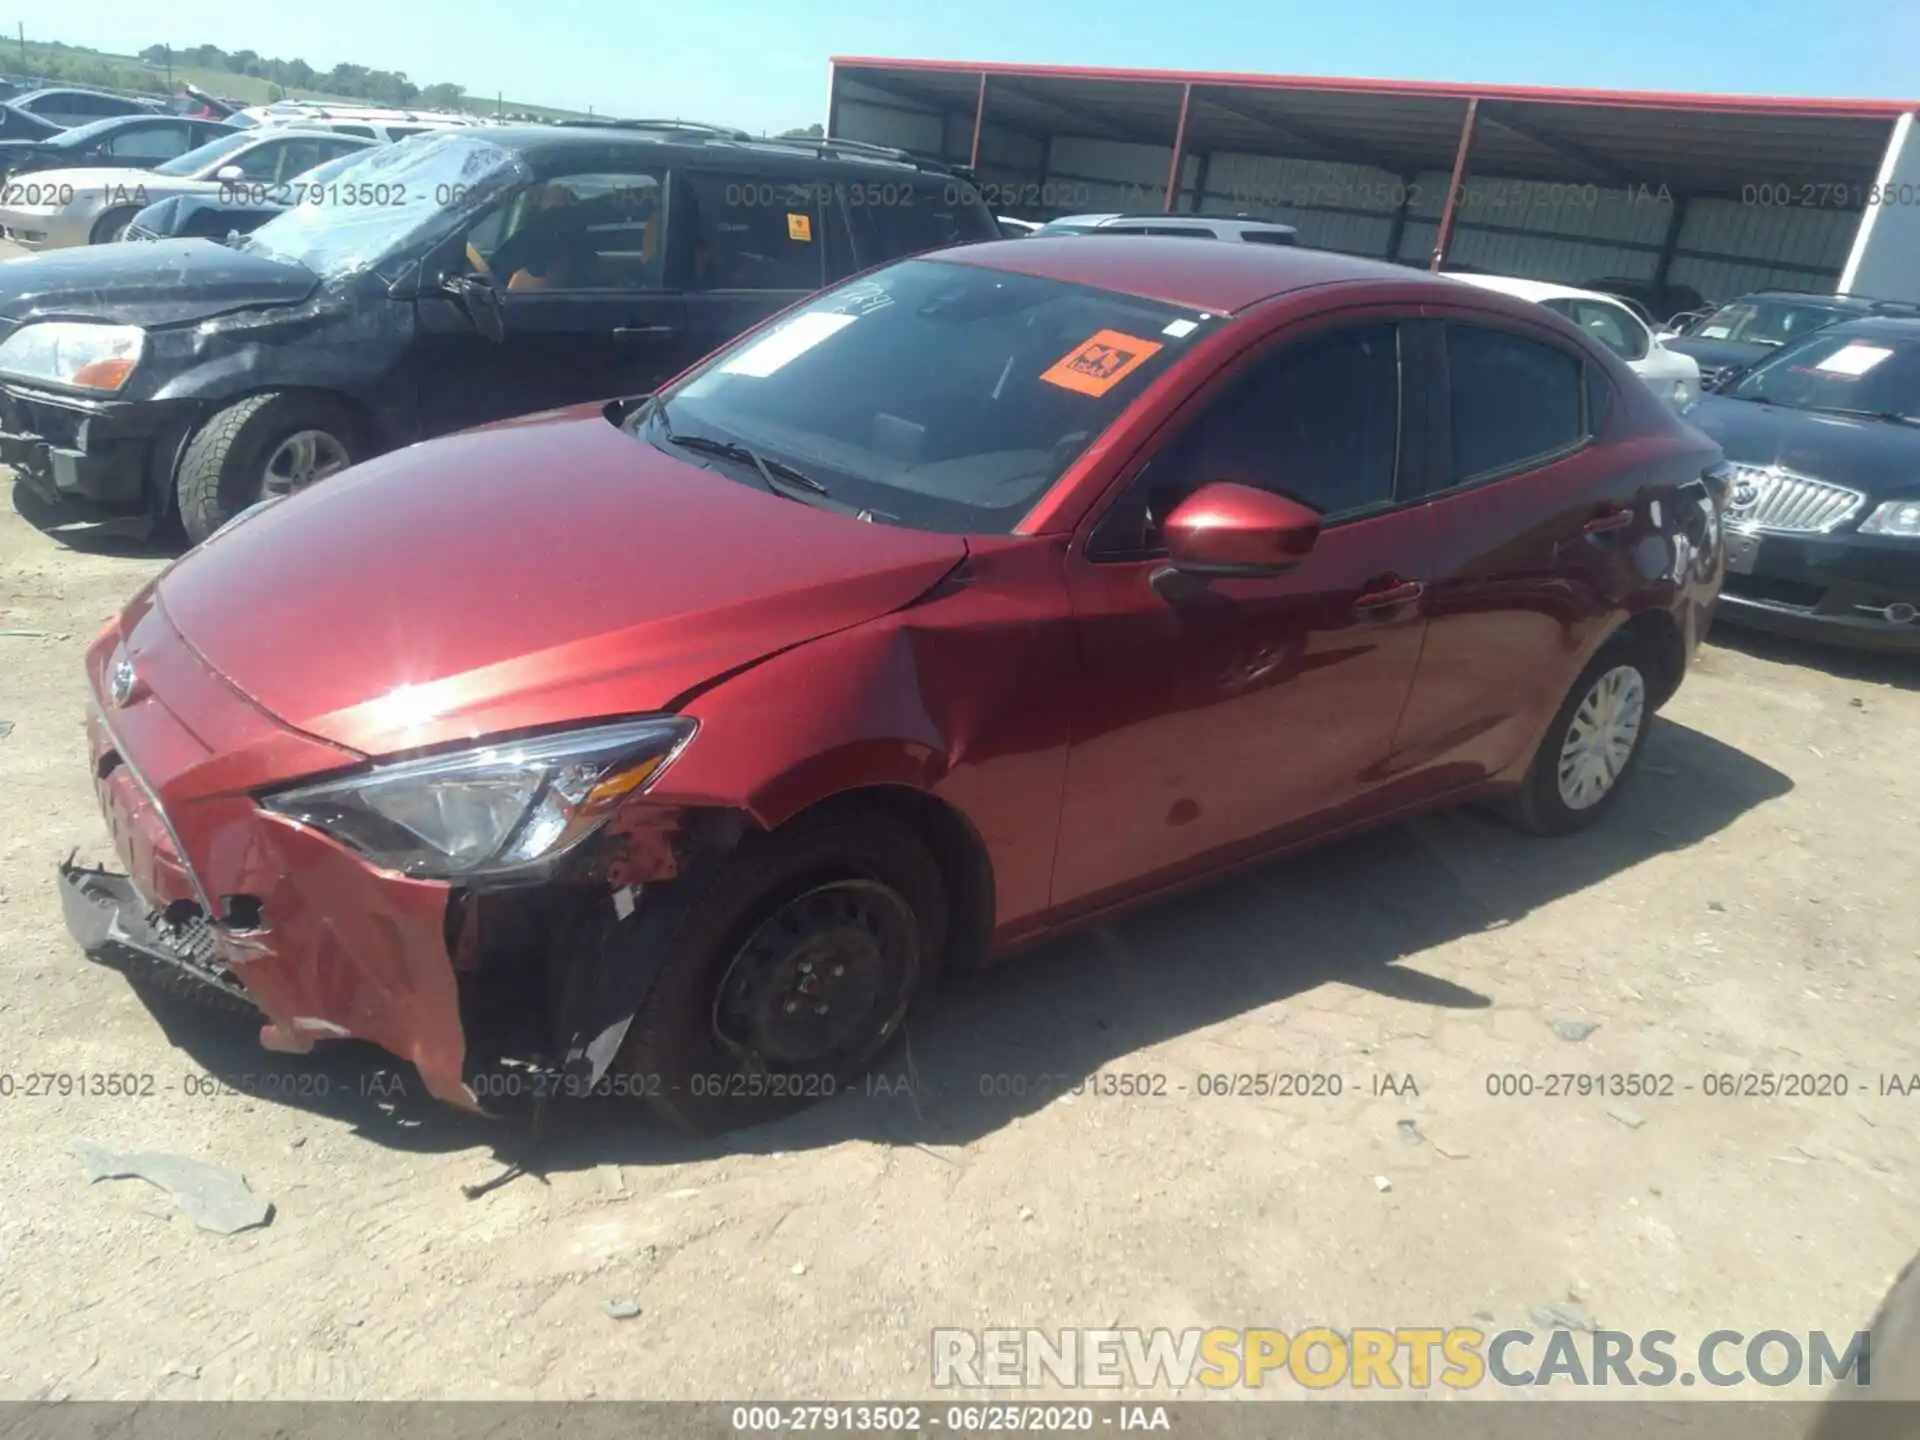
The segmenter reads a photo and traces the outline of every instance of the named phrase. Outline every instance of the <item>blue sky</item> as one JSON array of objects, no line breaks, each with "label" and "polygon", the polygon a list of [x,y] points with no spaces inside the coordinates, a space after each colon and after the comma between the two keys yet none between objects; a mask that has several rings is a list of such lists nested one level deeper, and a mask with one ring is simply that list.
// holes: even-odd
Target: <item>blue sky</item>
[{"label": "blue sky", "polygon": [[404,71],[418,83],[452,80],[475,92],[628,115],[678,115],[764,130],[823,119],[828,55],[848,54],[1796,95],[1920,99],[1920,0],[1842,0],[1828,4],[1751,0],[1476,0],[1176,0],[705,0],[683,5],[607,0],[334,0],[237,6],[226,0],[169,0],[162,6],[134,6],[123,0],[67,0],[27,26],[28,36],[129,52],[163,41],[179,46],[203,42],[330,67],[341,60]]}]

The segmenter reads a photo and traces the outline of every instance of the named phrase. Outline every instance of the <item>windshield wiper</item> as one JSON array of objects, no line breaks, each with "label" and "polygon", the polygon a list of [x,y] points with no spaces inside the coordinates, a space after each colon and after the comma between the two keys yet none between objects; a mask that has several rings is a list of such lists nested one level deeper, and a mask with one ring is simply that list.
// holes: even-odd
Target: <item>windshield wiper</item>
[{"label": "windshield wiper", "polygon": [[795,491],[826,497],[831,493],[828,488],[806,473],[778,459],[768,459],[746,445],[701,435],[679,435],[668,430],[668,440],[674,445],[754,467],[770,492],[788,498],[800,498]]}]

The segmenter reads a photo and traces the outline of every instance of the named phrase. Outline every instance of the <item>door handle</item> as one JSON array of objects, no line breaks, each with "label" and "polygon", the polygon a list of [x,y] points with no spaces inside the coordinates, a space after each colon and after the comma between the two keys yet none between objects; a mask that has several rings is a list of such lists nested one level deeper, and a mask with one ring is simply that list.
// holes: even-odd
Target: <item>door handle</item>
[{"label": "door handle", "polygon": [[1363,613],[1405,604],[1418,600],[1424,593],[1425,585],[1417,581],[1402,581],[1381,589],[1362,593],[1354,603],[1354,611]]},{"label": "door handle", "polygon": [[1585,522],[1583,529],[1585,534],[1602,534],[1626,528],[1634,522],[1636,512],[1630,507],[1609,508]]},{"label": "door handle", "polygon": [[615,337],[624,338],[650,338],[671,337],[678,333],[675,327],[664,325],[645,325],[643,326],[625,326],[615,327],[612,332]]}]

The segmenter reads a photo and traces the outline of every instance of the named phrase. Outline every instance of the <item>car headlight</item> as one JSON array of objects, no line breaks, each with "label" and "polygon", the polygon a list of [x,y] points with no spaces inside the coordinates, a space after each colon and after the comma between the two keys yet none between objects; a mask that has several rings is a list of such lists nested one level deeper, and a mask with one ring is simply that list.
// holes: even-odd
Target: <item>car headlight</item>
[{"label": "car headlight", "polygon": [[349,777],[291,789],[261,799],[266,808],[316,828],[357,851],[378,866],[423,878],[460,880],[518,872],[541,873],[600,827],[626,798],[651,784],[692,737],[696,723],[684,717],[664,716],[485,745],[453,753],[382,765]]},{"label": "car headlight", "polygon": [[144,353],[147,333],[139,327],[78,322],[41,322],[26,325],[0,345],[0,374],[111,393],[121,389]]},{"label": "car headlight", "polygon": [[1920,500],[1888,501],[1877,507],[1859,526],[1859,533],[1909,538],[1920,538]]}]

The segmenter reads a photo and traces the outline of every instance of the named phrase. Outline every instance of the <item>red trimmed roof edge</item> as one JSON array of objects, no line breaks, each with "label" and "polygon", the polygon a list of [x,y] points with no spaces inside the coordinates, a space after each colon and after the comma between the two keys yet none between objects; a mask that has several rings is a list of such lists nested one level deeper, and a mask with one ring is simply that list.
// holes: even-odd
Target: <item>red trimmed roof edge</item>
[{"label": "red trimmed roof edge", "polygon": [[832,55],[829,62],[835,69],[913,71],[1046,79],[1070,79],[1145,84],[1190,84],[1240,88],[1464,100],[1471,98],[1545,104],[1891,120],[1903,112],[1920,110],[1920,101],[1815,98],[1617,90],[1271,74],[1091,67]]}]

